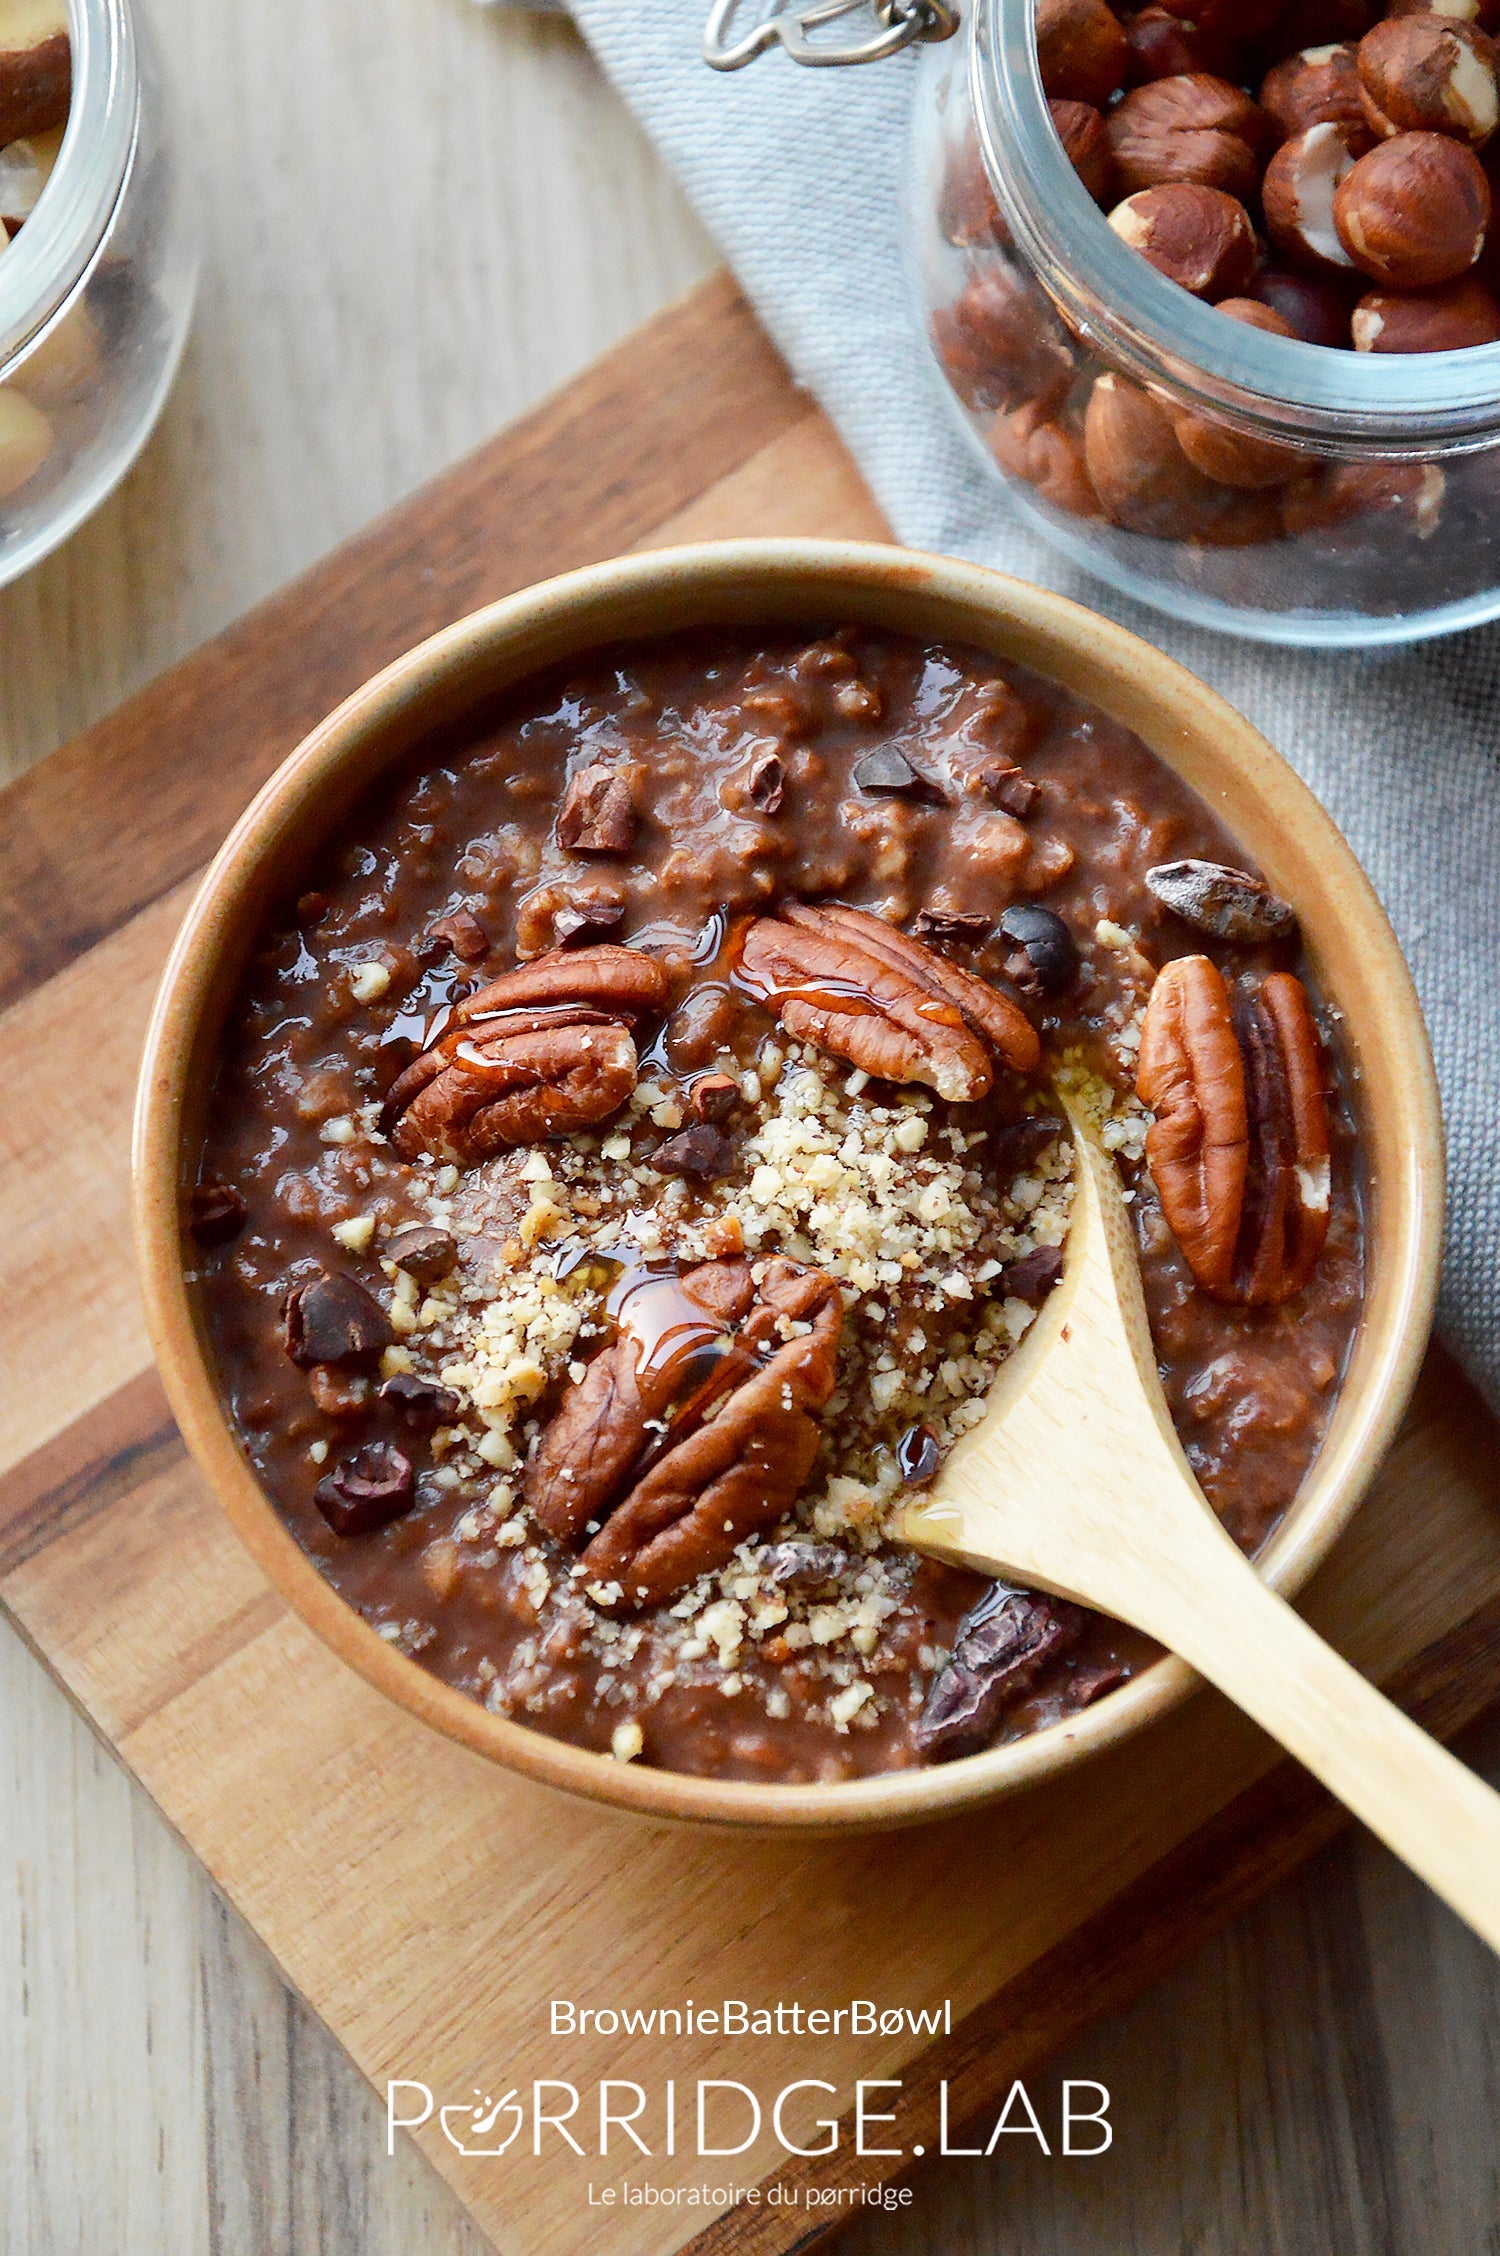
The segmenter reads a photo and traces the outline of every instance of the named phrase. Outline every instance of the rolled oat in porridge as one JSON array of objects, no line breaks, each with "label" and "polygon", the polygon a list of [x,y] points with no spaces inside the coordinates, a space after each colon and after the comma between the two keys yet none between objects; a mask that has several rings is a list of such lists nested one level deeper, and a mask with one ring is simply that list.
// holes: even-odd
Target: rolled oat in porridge
[{"label": "rolled oat in porridge", "polygon": [[1297,926],[1196,798],[1121,725],[1017,665],[872,629],[722,631],[611,651],[527,687],[409,759],[358,810],[267,928],[231,1013],[189,1220],[196,1285],[241,1445],[301,1545],[379,1634],[496,1713],[623,1760],[736,1779],[831,1780],[952,1758],[1036,1729],[1122,1683],[1152,1649],[1101,1616],[920,1559],[899,1541],[901,1508],[937,1471],[1060,1274],[1072,1184],[1062,1096],[1093,1115],[1133,1201],[1149,1308],[1173,1416],[1204,1488],[1239,1542],[1254,1548],[1291,1501],[1324,1433],[1360,1307],[1361,1239],[1354,1146],[1331,1015],[1304,986]]}]

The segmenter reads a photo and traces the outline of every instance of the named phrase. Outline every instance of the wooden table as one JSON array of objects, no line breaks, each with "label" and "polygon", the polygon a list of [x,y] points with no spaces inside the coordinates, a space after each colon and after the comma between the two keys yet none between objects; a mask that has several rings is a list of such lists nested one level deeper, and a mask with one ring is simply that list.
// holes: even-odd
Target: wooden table
[{"label": "wooden table", "polygon": [[[125,489],[58,559],[0,598],[0,773],[14,774],[565,376],[712,263],[712,249],[566,28],[480,13],[463,0],[266,0],[251,10],[143,0],[172,53],[207,220],[209,263],[196,339],[161,432]],[[387,2157],[375,2100],[9,1630],[0,1628],[0,2256],[220,2252],[227,2256],[457,2256],[481,2245],[419,2160]],[[1111,2085],[1119,2142],[1103,2162],[948,2165],[904,2217],[855,2226],[844,2245],[865,2255],[1170,2256],[1475,2256],[1495,2246],[1500,1974],[1381,1853],[1350,1842],[1058,2067]],[[1500,1727],[1477,1752],[1500,1776]]]}]

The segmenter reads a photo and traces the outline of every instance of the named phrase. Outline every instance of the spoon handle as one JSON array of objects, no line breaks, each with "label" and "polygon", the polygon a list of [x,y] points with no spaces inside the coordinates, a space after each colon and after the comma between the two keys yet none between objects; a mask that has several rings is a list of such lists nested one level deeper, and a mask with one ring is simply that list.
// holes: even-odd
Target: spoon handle
[{"label": "spoon handle", "polygon": [[1168,1588],[1166,1604],[1131,1610],[1153,1616],[1141,1625],[1168,1643],[1293,1754],[1490,1945],[1500,1953],[1500,1796],[1383,1696],[1276,1595],[1233,1547],[1215,1540],[1195,1548],[1193,1589]]}]

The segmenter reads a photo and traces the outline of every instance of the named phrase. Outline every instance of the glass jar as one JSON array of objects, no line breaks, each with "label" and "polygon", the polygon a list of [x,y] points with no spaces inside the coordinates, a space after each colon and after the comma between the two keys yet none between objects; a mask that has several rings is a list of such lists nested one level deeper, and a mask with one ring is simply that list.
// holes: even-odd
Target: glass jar
[{"label": "glass jar", "polygon": [[[996,482],[1026,518],[1085,570],[1173,616],[1275,642],[1340,646],[1392,643],[1453,631],[1500,615],[1500,344],[1435,354],[1375,355],[1307,344],[1229,320],[1166,279],[1110,230],[1055,136],[1036,65],[1033,0],[972,0],[964,36],[922,50],[909,189],[915,278],[928,335],[973,446],[977,474]],[[1192,466],[1173,434],[1192,415],[1198,460],[1258,463],[1257,483],[1228,484]]]},{"label": "glass jar", "polygon": [[68,0],[74,66],[71,106],[57,161],[31,214],[0,259],[0,585],[10,582],[58,545],[115,486],[144,445],[170,388],[188,328],[196,277],[196,250],[164,124],[160,67],[126,0]]}]

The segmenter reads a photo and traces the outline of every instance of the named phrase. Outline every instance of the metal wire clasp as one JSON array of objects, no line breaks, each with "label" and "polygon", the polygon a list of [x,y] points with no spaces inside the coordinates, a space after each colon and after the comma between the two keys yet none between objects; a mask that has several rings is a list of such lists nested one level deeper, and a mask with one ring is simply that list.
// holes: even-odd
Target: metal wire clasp
[{"label": "metal wire clasp", "polygon": [[[750,30],[735,38],[732,27],[743,0],[714,0],[703,37],[704,60],[715,69],[728,72],[741,68],[778,43],[796,63],[817,67],[878,61],[915,43],[945,40],[959,30],[958,10],[946,0],[807,0],[787,6],[772,0],[771,10]],[[813,37],[823,27],[857,13],[874,20],[876,28],[863,37],[841,42]]]}]

